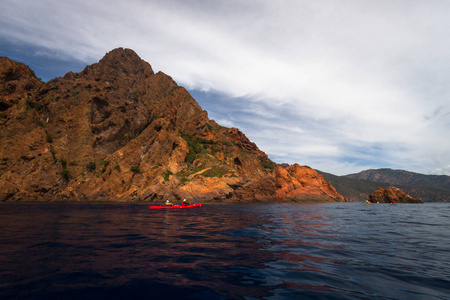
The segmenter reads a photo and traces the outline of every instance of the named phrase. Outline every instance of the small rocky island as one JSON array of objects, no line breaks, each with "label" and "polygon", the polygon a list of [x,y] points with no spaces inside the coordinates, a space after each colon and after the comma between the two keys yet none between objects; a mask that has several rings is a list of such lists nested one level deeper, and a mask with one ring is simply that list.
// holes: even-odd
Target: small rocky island
[{"label": "small rocky island", "polygon": [[369,196],[369,202],[374,203],[424,203],[419,199],[408,195],[404,192],[398,188],[394,187],[389,187],[385,189],[379,188]]}]

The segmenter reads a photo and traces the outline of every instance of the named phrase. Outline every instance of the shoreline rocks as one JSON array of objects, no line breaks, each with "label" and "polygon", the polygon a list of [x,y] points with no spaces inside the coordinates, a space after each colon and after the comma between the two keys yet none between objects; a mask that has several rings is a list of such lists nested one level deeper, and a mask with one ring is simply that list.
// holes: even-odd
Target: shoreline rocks
[{"label": "shoreline rocks", "polygon": [[398,188],[394,187],[390,187],[383,189],[384,188],[379,188],[369,196],[369,202],[372,203],[424,203],[419,199],[408,195],[404,192]]}]

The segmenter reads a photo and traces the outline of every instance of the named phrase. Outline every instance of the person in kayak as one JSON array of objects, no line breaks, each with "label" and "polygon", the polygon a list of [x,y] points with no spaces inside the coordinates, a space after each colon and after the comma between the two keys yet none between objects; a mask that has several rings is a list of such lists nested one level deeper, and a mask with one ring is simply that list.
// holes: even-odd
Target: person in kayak
[{"label": "person in kayak", "polygon": [[182,205],[189,205],[191,204],[187,202],[185,198],[182,203]]},{"label": "person in kayak", "polygon": [[173,206],[173,204],[168,201],[170,200],[166,200],[166,201],[165,205],[168,206]]}]

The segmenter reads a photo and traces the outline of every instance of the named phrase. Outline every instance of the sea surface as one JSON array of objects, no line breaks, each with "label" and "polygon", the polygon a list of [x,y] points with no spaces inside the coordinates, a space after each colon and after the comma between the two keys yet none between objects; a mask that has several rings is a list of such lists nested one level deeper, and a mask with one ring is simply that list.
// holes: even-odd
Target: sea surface
[{"label": "sea surface", "polygon": [[0,205],[0,299],[450,299],[450,204],[367,204],[359,203],[230,205],[205,205],[200,208],[177,210],[149,210],[147,204],[4,203]]}]

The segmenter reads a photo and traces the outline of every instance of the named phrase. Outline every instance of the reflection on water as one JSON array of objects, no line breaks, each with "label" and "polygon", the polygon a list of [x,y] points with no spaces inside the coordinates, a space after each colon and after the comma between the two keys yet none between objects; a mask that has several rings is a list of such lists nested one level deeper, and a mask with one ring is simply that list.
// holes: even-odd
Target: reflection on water
[{"label": "reflection on water", "polygon": [[209,205],[196,209],[151,211],[143,204],[8,204],[0,205],[0,298],[52,298],[113,298],[254,299],[305,299],[310,298],[359,299],[443,299],[450,294],[450,266],[447,251],[450,247],[449,207],[428,205],[428,215],[414,206],[367,206],[357,203],[297,205],[291,204],[256,205]]}]

